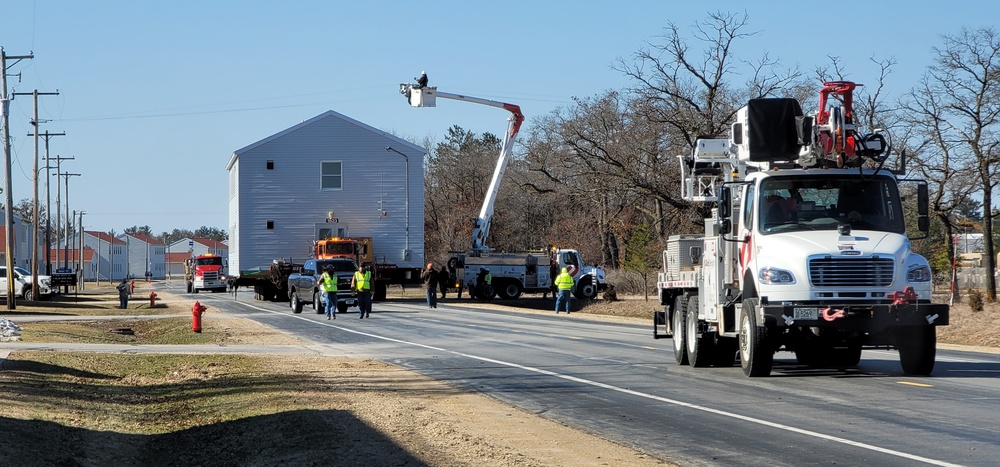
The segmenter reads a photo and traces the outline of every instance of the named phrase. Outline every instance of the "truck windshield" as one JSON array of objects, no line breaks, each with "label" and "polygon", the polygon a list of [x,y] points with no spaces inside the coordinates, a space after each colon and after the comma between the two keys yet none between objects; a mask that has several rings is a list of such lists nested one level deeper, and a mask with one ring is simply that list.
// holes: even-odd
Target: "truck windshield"
[{"label": "truck windshield", "polygon": [[355,250],[353,242],[325,242],[321,247],[322,254],[329,255],[349,256],[353,255]]},{"label": "truck windshield", "polygon": [[212,256],[214,257],[196,258],[196,266],[213,265],[217,265],[221,266],[223,262],[222,257],[218,256]]},{"label": "truck windshield", "polygon": [[771,177],[762,181],[757,201],[759,230],[765,234],[794,231],[813,230],[835,230],[839,224],[850,224],[854,230],[873,230],[903,234],[905,230],[903,214],[895,180],[887,176],[878,176],[862,179],[857,176],[822,176],[814,177]]}]

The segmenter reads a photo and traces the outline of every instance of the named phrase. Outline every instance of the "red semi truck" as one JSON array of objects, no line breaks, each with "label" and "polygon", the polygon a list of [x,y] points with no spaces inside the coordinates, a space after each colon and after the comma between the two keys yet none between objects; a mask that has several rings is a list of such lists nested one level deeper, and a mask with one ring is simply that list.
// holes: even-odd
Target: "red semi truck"
[{"label": "red semi truck", "polygon": [[193,256],[185,261],[185,279],[188,293],[198,293],[199,290],[210,290],[214,292],[225,292],[227,288],[227,282],[224,270],[225,266],[222,256],[211,254],[204,254],[197,256]]}]

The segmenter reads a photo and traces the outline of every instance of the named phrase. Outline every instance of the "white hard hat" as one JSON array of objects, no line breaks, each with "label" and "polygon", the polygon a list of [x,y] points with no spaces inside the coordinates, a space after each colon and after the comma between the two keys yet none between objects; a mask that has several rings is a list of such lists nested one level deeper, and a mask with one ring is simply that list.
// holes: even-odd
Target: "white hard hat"
[{"label": "white hard hat", "polygon": [[422,76],[423,75],[426,75],[426,71],[421,71]]}]

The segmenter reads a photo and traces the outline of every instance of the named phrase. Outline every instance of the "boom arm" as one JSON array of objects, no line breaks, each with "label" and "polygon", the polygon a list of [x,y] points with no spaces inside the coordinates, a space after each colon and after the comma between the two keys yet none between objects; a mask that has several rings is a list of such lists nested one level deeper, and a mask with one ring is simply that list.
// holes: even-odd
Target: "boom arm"
[{"label": "boom arm", "polygon": [[473,222],[474,229],[471,247],[473,251],[487,251],[485,241],[488,236],[494,211],[494,207],[501,181],[508,164],[514,141],[524,118],[519,106],[492,100],[437,91],[437,87],[419,87],[405,83],[400,85],[401,93],[408,97],[411,106],[418,107],[435,107],[435,97],[459,100],[501,108],[510,112],[508,128],[503,140],[499,157],[485,198],[478,217]]}]

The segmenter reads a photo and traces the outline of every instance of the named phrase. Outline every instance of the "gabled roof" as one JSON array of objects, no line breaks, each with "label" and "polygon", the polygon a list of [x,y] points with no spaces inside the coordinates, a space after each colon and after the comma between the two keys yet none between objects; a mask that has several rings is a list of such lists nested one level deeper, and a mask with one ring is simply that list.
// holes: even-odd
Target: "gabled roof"
[{"label": "gabled roof", "polygon": [[166,263],[184,263],[187,259],[191,257],[190,253],[184,252],[172,252],[166,254]]},{"label": "gabled roof", "polygon": [[235,151],[226,167],[227,171],[231,169],[240,155],[267,143],[282,137],[297,130],[315,123],[326,118],[331,117],[339,119],[375,133],[389,139],[393,140],[393,144],[407,147],[422,154],[426,153],[425,149],[388,133],[334,111],[330,110],[307,120]]},{"label": "gabled roof", "polygon": [[84,231],[85,234],[93,237],[103,242],[107,242],[113,244],[124,244],[124,241],[107,233],[98,231]]},{"label": "gabled roof", "polygon": [[124,234],[125,235],[134,238],[150,245],[163,245],[163,242],[155,238],[142,234],[129,234]]},{"label": "gabled roof", "polygon": [[208,238],[200,237],[198,238],[192,238],[191,240],[197,243],[205,246],[209,248],[218,249],[228,249],[228,245],[216,240]]}]

